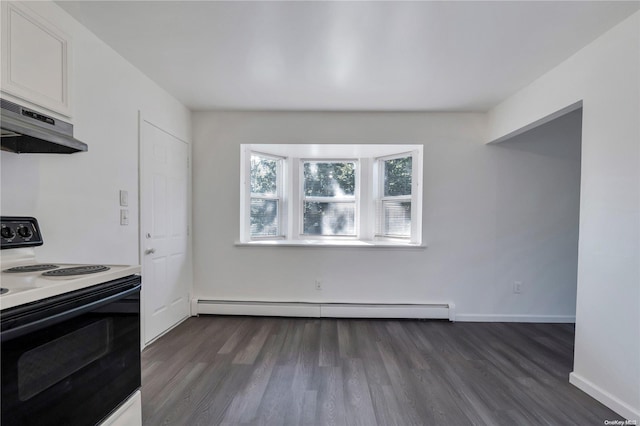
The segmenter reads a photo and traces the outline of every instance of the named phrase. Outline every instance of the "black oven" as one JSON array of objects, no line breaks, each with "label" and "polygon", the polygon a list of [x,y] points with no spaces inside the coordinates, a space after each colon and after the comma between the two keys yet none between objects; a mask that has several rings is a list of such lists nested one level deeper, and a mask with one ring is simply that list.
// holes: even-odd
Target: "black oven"
[{"label": "black oven", "polygon": [[107,416],[141,386],[140,356],[140,276],[133,275],[69,293],[4,310],[0,313],[1,335],[1,422],[2,426],[19,425],[95,425]]}]

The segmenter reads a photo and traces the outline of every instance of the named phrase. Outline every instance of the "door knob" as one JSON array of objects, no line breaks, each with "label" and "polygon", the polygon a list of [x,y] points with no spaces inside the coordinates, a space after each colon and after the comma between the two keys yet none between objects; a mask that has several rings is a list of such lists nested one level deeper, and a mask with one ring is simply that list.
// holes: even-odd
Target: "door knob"
[{"label": "door knob", "polygon": [[156,250],[153,248],[149,248],[145,250],[145,254],[151,254],[155,253]]}]

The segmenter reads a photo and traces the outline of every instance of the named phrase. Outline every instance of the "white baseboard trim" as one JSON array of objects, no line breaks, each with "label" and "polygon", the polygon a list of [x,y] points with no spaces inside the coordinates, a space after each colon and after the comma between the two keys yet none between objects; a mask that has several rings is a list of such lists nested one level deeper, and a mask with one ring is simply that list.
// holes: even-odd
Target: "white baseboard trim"
[{"label": "white baseboard trim", "polygon": [[455,304],[451,303],[417,304],[379,304],[345,303],[281,302],[253,301],[206,300],[192,299],[191,304],[191,314],[195,316],[201,314],[231,315],[268,316],[314,317],[355,318],[403,318],[426,319],[446,319],[450,321],[471,322],[512,322],[535,323],[575,323],[575,316],[547,315],[514,315],[492,314],[462,314],[456,313]]},{"label": "white baseboard trim", "polygon": [[535,323],[575,323],[575,316],[549,315],[514,315],[492,314],[462,314],[458,313],[456,316],[456,321],[465,322],[512,322]]},{"label": "white baseboard trim", "polygon": [[192,305],[192,314],[205,314],[228,315],[275,316],[306,317],[351,318],[401,318],[424,319],[447,319],[451,321],[455,320],[454,304],[367,304],[345,303],[319,303],[285,302],[236,301],[214,300],[197,300]]},{"label": "white baseboard trim", "polygon": [[574,372],[569,374],[569,382],[578,388],[628,420],[634,420],[640,424],[640,407],[635,408],[622,401],[613,395],[607,392]]}]

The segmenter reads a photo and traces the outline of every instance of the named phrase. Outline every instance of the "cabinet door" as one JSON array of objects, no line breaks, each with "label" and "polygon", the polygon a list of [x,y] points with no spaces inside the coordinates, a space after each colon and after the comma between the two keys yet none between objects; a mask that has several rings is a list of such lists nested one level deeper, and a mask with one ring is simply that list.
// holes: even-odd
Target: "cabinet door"
[{"label": "cabinet door", "polygon": [[1,88],[3,92],[25,100],[31,103],[69,117],[71,113],[69,82],[71,43],[70,37],[23,4],[2,1],[2,73]]}]

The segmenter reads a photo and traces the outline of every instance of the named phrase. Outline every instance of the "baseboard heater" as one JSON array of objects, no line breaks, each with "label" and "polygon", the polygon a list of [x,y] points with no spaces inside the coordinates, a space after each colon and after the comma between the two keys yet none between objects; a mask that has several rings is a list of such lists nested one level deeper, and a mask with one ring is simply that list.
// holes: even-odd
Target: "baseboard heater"
[{"label": "baseboard heater", "polygon": [[203,314],[230,315],[269,316],[335,318],[396,318],[419,319],[446,319],[455,322],[455,305],[451,303],[417,304],[383,304],[335,303],[280,302],[244,301],[209,300],[193,299],[191,309],[193,315]]}]

